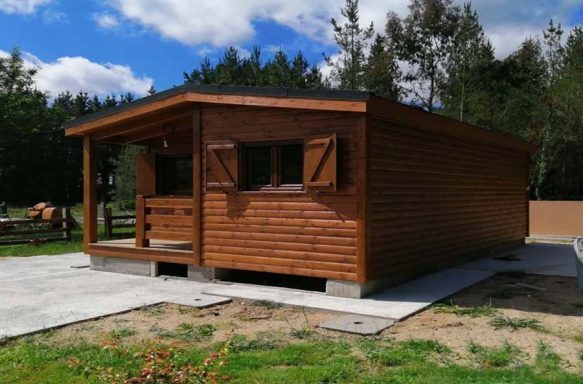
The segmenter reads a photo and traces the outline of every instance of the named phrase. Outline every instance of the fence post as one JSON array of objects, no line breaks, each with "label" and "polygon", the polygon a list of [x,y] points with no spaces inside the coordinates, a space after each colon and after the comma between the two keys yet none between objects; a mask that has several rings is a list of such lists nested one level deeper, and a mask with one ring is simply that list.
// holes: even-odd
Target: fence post
[{"label": "fence post", "polygon": [[63,230],[63,239],[67,240],[71,240],[71,226],[72,228],[70,209],[65,207],[63,208],[62,209],[62,218],[65,220],[62,222]]},{"label": "fence post", "polygon": [[144,196],[140,195],[136,195],[136,220],[135,224],[136,240],[136,247],[149,247],[149,240],[145,236],[146,229],[145,216],[145,201]]},{"label": "fence post", "polygon": [[113,234],[113,225],[112,212],[112,208],[106,207],[105,206],[103,210],[104,214],[104,225],[105,237],[109,239],[110,238],[112,238]]}]

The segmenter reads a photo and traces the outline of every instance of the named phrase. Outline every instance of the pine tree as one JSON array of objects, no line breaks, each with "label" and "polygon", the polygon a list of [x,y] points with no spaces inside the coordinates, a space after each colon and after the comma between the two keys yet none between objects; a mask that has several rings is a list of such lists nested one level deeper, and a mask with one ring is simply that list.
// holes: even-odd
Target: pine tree
[{"label": "pine tree", "polygon": [[263,83],[263,72],[261,60],[261,51],[259,47],[255,46],[249,58],[244,59],[242,63],[242,75],[244,79],[244,85],[251,86],[261,86]]},{"label": "pine tree", "polygon": [[225,52],[216,67],[216,80],[217,84],[226,85],[241,85],[243,81],[242,77],[242,67],[241,69],[242,60],[239,55],[238,50],[234,47],[229,47]]},{"label": "pine tree", "polygon": [[368,40],[372,38],[374,34],[374,29],[372,21],[367,28],[361,27],[359,19],[359,4],[358,0],[346,0],[345,6],[341,10],[342,16],[346,19],[344,24],[340,24],[332,17],[331,22],[334,33],[334,39],[339,47],[339,57],[336,61],[331,57],[326,58],[327,63],[332,67],[331,78],[338,83],[339,88],[349,90],[356,90],[363,89],[364,85],[364,71],[366,60],[366,56],[365,51],[368,46]]},{"label": "pine tree", "polygon": [[265,73],[265,83],[271,86],[278,87],[290,87],[291,74],[290,65],[287,55],[281,48],[275,54],[273,59],[266,63],[264,71]]},{"label": "pine tree", "polygon": [[386,46],[384,39],[380,34],[377,34],[374,41],[371,46],[369,55],[364,68],[365,75],[364,82],[364,87],[378,95],[394,101],[399,101],[401,92],[399,82],[401,73],[396,60],[394,52],[390,51]]}]

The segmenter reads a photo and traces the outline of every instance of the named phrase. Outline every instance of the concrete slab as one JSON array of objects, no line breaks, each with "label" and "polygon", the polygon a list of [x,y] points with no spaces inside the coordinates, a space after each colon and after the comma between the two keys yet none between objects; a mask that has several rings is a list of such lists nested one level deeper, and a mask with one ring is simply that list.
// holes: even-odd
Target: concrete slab
[{"label": "concrete slab", "polygon": [[[491,271],[497,273],[511,271],[520,271],[528,273],[552,276],[571,277],[577,277],[574,254],[572,245],[552,244],[528,244],[514,248],[490,257],[484,258],[474,262],[466,263],[458,268],[466,270],[474,270]],[[520,261],[511,261],[497,260],[496,256],[515,255]]]},{"label": "concrete slab", "polygon": [[442,299],[502,271],[523,270],[530,273],[574,277],[576,273],[572,247],[568,245],[531,244],[512,250],[521,260],[512,262],[496,260],[491,257],[422,277],[395,288],[385,290],[364,299],[334,298],[322,293],[242,284],[229,284],[199,283],[182,279],[165,279],[71,268],[71,266],[87,265],[89,258],[82,254],[72,254],[23,258],[0,258],[0,336],[15,336],[134,309],[179,298],[194,297],[204,294],[253,300],[267,300],[285,304],[398,320],[403,319],[423,309],[435,301]]},{"label": "concrete slab", "polygon": [[319,327],[331,330],[356,334],[365,335],[375,335],[387,328],[395,324],[395,321],[391,319],[377,318],[368,316],[356,315],[346,315],[327,320],[319,325]]},{"label": "concrete slab", "polygon": [[199,308],[205,308],[210,307],[215,305],[224,304],[231,302],[231,298],[225,297],[200,294],[194,295],[182,296],[166,300],[167,303],[176,304],[185,306],[189,306]]}]

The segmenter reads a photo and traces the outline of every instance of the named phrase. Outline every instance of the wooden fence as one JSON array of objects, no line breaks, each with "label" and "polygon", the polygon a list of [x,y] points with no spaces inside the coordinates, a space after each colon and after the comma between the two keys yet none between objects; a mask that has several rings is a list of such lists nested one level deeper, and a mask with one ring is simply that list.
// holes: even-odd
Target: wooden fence
[{"label": "wooden fence", "polygon": [[[112,208],[103,207],[103,211],[104,223],[104,227],[105,237],[109,239],[115,236],[113,232],[115,228],[134,228],[136,215],[112,215]],[[132,221],[134,222],[127,222]]]},{"label": "wooden fence", "polygon": [[13,244],[17,244],[52,241],[55,240],[71,240],[71,229],[73,225],[73,220],[70,214],[69,208],[63,208],[62,218],[44,219],[23,219],[0,221],[0,245]]},{"label": "wooden fence", "polygon": [[553,236],[568,237],[583,236],[583,201],[530,201],[529,208],[529,236]]}]

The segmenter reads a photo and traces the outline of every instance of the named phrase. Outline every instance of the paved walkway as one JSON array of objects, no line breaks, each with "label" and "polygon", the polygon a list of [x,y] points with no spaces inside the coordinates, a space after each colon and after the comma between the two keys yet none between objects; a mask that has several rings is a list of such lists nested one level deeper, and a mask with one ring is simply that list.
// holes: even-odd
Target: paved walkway
[{"label": "paved walkway", "polygon": [[328,297],[321,293],[243,284],[206,284],[177,279],[152,278],[71,268],[88,264],[88,257],[79,253],[66,255],[0,259],[0,337],[6,336],[11,337],[122,312],[145,306],[201,294],[217,295],[254,300],[269,300],[281,303],[399,320],[414,314],[434,302],[450,295],[502,271],[521,270],[532,273],[566,276],[576,276],[571,247],[562,245],[531,244],[503,253],[516,255],[521,261],[501,261],[488,258],[428,275],[395,288],[384,290],[365,299],[352,299]]}]

